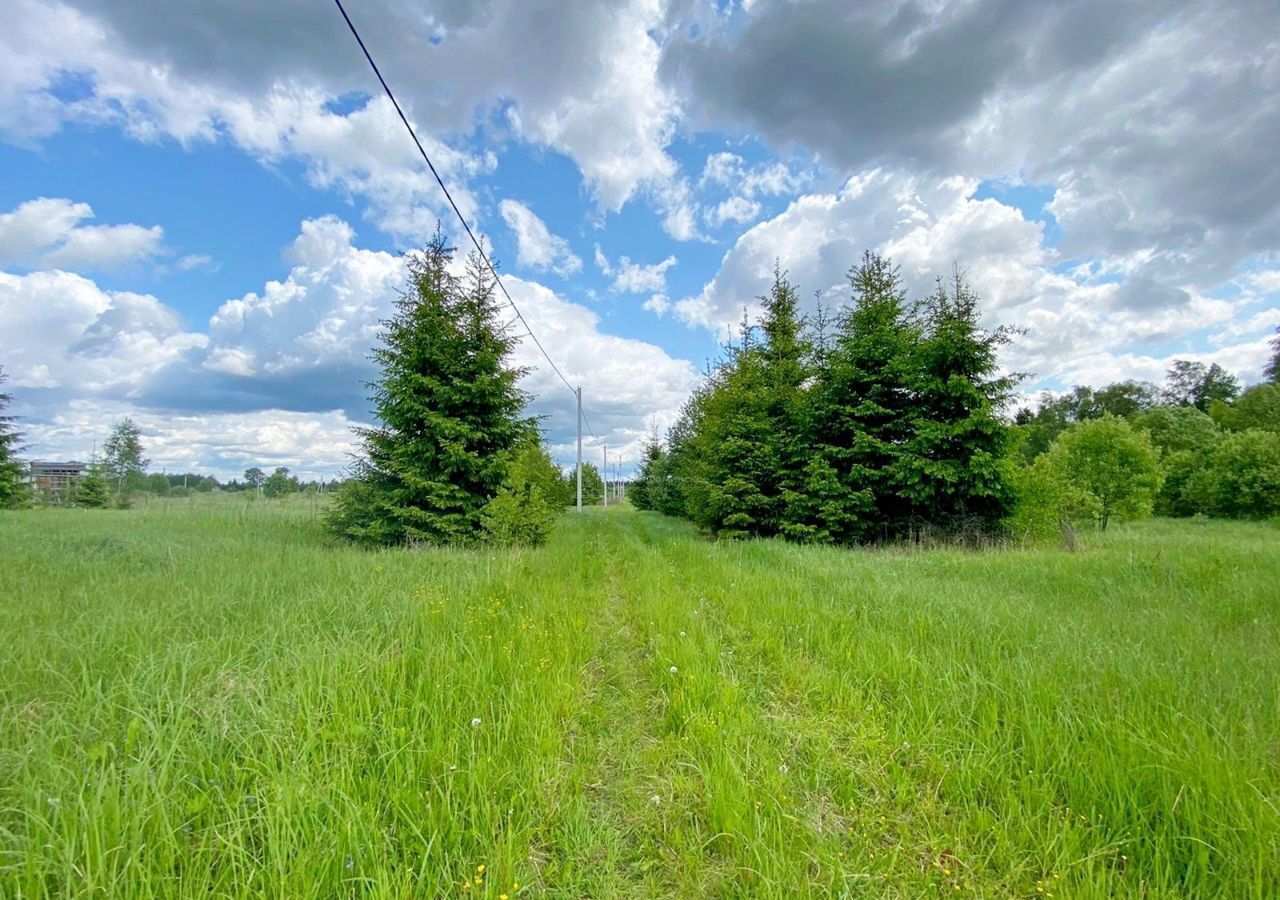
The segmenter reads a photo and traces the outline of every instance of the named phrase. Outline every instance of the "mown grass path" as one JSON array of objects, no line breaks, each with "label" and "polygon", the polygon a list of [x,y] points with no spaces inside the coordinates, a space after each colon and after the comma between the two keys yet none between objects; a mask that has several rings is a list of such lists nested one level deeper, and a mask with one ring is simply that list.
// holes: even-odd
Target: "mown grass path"
[{"label": "mown grass path", "polygon": [[534,551],[359,551],[329,542],[304,509],[234,502],[119,512],[49,511],[0,516],[0,897],[933,897],[1271,897],[1280,892],[1280,529],[1263,525],[1151,522],[1092,539],[1078,554],[1056,550],[853,552],[770,543],[712,544],[677,522],[621,509],[565,517],[550,546]]}]

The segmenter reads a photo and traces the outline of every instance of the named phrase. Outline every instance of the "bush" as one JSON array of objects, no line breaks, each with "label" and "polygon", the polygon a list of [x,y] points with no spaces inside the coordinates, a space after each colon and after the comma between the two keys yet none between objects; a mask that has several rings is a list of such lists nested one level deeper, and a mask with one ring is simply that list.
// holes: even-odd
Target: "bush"
[{"label": "bush", "polygon": [[1258,384],[1249,388],[1231,403],[1216,401],[1210,406],[1210,415],[1222,428],[1232,431],[1242,431],[1253,429],[1280,433],[1280,383]]},{"label": "bush", "polygon": [[484,530],[491,540],[504,544],[534,546],[544,543],[550,532],[556,517],[566,504],[563,495],[563,480],[546,450],[538,443],[530,442],[515,453],[508,467],[507,476],[497,495],[484,506],[481,515]]},{"label": "bush", "polygon": [[1085,522],[1096,522],[1100,515],[1100,503],[1097,497],[1069,481],[1056,469],[1048,456],[1040,455],[1031,465],[1015,466],[1007,477],[1017,499],[1012,511],[1003,524],[1011,536],[1017,538],[1041,538],[1064,533]]},{"label": "bush", "polygon": [[556,512],[537,489],[527,484],[520,488],[503,487],[497,496],[482,509],[482,520],[484,529],[493,542],[510,545],[536,546],[545,542],[554,523]]},{"label": "bush", "polygon": [[1280,434],[1253,429],[1228,435],[1214,448],[1205,465],[1192,475],[1186,489],[1186,494],[1197,510],[1215,516],[1242,518],[1264,518],[1280,515]]},{"label": "bush", "polygon": [[1077,423],[1060,435],[1044,458],[1044,477],[1061,481],[1068,509],[1079,515],[1087,508],[1097,526],[1104,531],[1111,519],[1137,519],[1149,516],[1163,480],[1157,453],[1147,433],[1133,428],[1127,421],[1110,415],[1102,418]]}]

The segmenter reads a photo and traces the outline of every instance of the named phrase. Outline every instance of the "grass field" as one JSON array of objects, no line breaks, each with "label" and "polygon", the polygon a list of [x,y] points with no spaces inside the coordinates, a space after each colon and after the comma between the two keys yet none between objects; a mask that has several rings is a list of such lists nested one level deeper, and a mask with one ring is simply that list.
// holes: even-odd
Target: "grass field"
[{"label": "grass field", "polygon": [[1090,538],[1083,550],[851,552],[772,543],[710,544],[678,522],[620,509],[564,517],[549,547],[534,551],[360,551],[329,542],[307,508],[236,502],[160,505],[126,512],[53,510],[0,514],[0,897],[414,897],[1276,897],[1280,882],[1280,530],[1268,525],[1153,522]]}]

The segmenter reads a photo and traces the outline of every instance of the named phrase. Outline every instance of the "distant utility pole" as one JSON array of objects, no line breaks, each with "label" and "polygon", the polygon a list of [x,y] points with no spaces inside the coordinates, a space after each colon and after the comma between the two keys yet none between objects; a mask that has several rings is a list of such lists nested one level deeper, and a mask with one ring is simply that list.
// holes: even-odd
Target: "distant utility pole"
[{"label": "distant utility pole", "polygon": [[603,473],[603,504],[606,508],[608,505],[609,477],[607,454],[607,445],[602,445],[604,457]]},{"label": "distant utility pole", "polygon": [[577,456],[576,479],[577,484],[576,499],[576,506],[578,511],[582,511],[582,472],[583,468],[582,457],[582,390],[579,386],[575,392],[577,400]]}]

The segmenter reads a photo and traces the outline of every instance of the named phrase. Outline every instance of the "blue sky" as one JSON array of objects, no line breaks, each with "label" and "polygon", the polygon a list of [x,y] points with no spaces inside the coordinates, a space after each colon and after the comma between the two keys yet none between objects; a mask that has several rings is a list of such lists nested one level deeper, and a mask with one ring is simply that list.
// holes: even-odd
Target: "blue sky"
[{"label": "blue sky", "polygon": [[[1027,328],[1002,363],[1035,374],[1027,392],[1128,378],[1159,379],[1174,357],[1219,361],[1247,381],[1258,379],[1280,312],[1280,189],[1270,152],[1280,137],[1280,76],[1265,38],[1280,17],[1273,4],[1171,5],[943,3],[931,12],[894,2],[630,0],[532,4],[493,1],[352,5],[351,12],[463,208],[499,257],[513,295],[562,370],[583,387],[598,440],[633,461],[646,434],[667,427],[726,332],[766,289],[776,258],[808,300],[842,301],[844,270],[869,248],[891,255],[914,294],[959,263],[982,295],[987,322]],[[453,233],[456,225],[334,10],[321,4],[262,5],[214,0],[195,13],[165,4],[17,0],[0,43],[0,356],[33,457],[83,457],[121,415],[140,422],[154,467],[236,474],[249,465],[286,465],[306,475],[333,476],[348,460],[351,426],[366,421],[367,353],[403,275],[399,254],[422,242],[439,216]],[[558,459],[570,461],[573,398],[544,364],[525,380]],[[538,366],[537,351],[526,341],[515,361]]]}]

